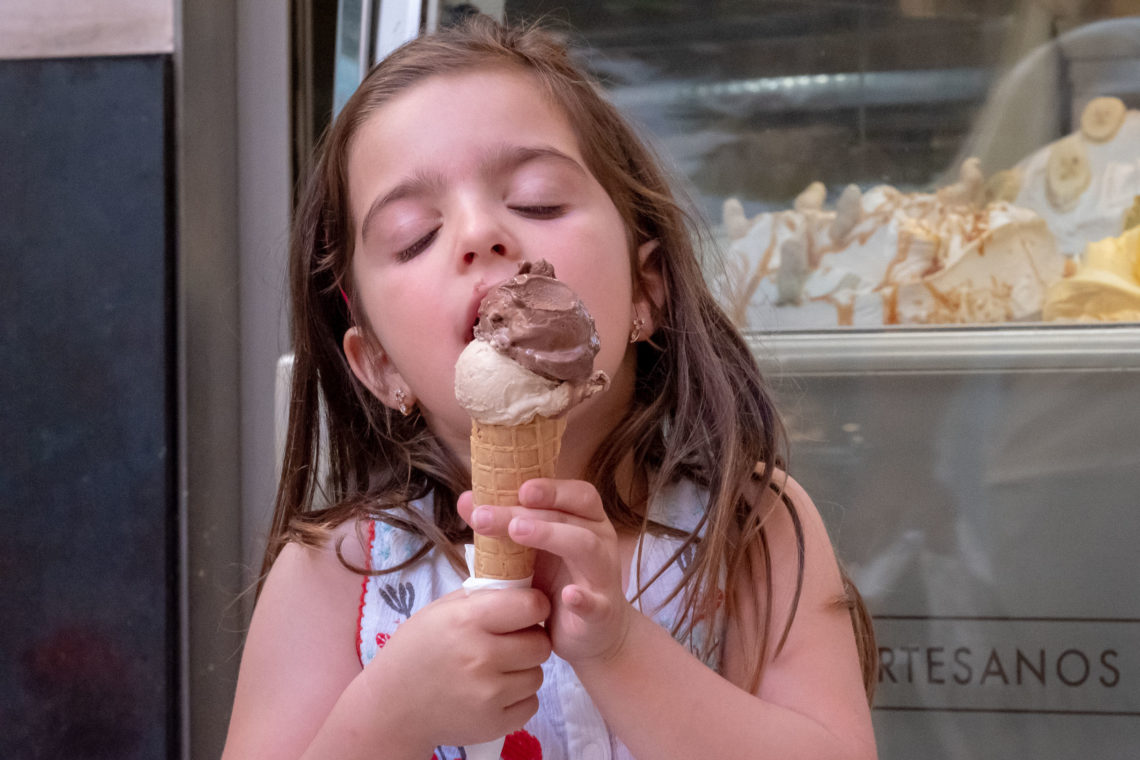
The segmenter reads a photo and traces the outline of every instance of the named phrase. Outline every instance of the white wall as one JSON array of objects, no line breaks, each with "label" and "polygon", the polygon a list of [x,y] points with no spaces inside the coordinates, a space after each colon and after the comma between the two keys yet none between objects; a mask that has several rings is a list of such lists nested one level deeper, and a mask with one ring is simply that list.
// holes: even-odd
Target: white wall
[{"label": "white wall", "polygon": [[185,475],[188,633],[187,757],[217,758],[224,740],[243,637],[275,490],[274,393],[276,358],[287,349],[284,274],[290,210],[289,87],[289,3],[275,0],[176,0],[176,66],[179,118],[181,297],[183,301],[186,405]]},{"label": "white wall", "polygon": [[0,58],[36,58],[159,53],[171,53],[174,48],[174,0],[0,0]]},{"label": "white wall", "polygon": [[244,563],[254,571],[259,568],[276,489],[275,432],[275,392],[277,358],[288,350],[286,264],[291,203],[290,126],[290,41],[289,4],[278,0],[238,0],[237,7],[237,58],[239,205],[241,368],[242,527]]}]

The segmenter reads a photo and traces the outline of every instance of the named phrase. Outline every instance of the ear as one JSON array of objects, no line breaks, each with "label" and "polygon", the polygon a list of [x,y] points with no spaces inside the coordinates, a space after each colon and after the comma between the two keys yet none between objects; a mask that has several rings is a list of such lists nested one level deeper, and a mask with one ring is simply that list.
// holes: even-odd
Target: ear
[{"label": "ear", "polygon": [[391,409],[400,410],[401,399],[396,397],[398,391],[403,393],[402,403],[408,406],[414,405],[415,401],[402,377],[384,350],[375,341],[371,340],[357,327],[353,326],[346,331],[343,340],[343,348],[351,370],[358,380],[379,400]]},{"label": "ear", "polygon": [[634,301],[634,317],[643,320],[642,337],[647,340],[658,328],[655,317],[663,311],[665,302],[665,284],[660,264],[659,241],[654,239],[641,244],[637,250],[638,270]]}]

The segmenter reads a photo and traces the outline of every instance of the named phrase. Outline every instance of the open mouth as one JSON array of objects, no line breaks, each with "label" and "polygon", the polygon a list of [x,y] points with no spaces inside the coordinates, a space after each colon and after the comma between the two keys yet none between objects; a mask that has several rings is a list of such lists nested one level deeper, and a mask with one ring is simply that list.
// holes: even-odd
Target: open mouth
[{"label": "open mouth", "polygon": [[474,341],[474,331],[479,322],[478,311],[482,298],[475,298],[469,311],[468,322],[468,327],[464,338],[465,344]]}]

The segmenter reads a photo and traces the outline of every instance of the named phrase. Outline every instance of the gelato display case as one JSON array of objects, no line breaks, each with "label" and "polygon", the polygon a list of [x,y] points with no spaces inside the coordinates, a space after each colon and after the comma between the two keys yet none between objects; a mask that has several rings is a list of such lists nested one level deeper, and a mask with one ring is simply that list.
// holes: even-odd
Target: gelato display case
[{"label": "gelato display case", "polygon": [[[427,3],[418,23],[427,29],[475,8],[510,19],[545,17],[562,26],[582,61],[603,80],[612,100],[650,137],[707,227],[708,275],[725,308],[745,333],[776,391],[790,434],[790,470],[812,494],[875,619],[881,659],[874,715],[881,758],[1134,758],[1140,751],[1140,451],[1140,8],[1133,2],[898,0],[891,2],[527,2]],[[378,20],[356,18],[353,41]],[[338,63],[338,87],[355,65]],[[379,58],[383,48],[355,45]]]}]

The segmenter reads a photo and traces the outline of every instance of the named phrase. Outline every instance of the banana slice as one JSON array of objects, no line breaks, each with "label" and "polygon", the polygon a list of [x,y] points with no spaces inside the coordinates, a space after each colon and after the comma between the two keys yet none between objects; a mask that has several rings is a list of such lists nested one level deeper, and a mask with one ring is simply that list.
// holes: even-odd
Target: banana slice
[{"label": "banana slice", "polygon": [[1119,129],[1125,118],[1127,109],[1123,101],[1115,97],[1096,97],[1088,103],[1082,113],[1080,120],[1081,133],[1092,142],[1106,142],[1112,139]]},{"label": "banana slice", "polygon": [[1022,179],[1021,169],[1013,168],[997,172],[986,182],[984,196],[986,204],[1002,201],[1012,203],[1016,198],[1021,189]]},{"label": "banana slice", "polygon": [[1091,172],[1087,152],[1079,134],[1073,134],[1058,141],[1050,148],[1046,168],[1046,195],[1051,205],[1058,211],[1068,211],[1075,205],[1080,196],[1091,183]]}]

